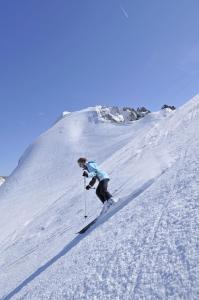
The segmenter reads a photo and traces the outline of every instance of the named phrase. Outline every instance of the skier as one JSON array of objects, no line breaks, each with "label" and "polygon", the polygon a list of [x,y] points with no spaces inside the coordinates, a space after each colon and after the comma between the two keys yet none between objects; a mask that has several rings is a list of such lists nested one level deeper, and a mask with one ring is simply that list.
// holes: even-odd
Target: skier
[{"label": "skier", "polygon": [[77,162],[80,168],[82,168],[84,171],[82,176],[87,177],[92,177],[91,181],[89,183],[86,187],[86,190],[88,190],[94,186],[98,179],[99,183],[96,190],[96,194],[103,204],[103,208],[102,209],[101,214],[105,213],[111,205],[115,203],[114,199],[113,199],[111,194],[109,193],[107,189],[108,185],[108,182],[110,179],[108,175],[105,171],[101,170],[94,160],[87,161],[87,159],[83,157],[79,158]]}]

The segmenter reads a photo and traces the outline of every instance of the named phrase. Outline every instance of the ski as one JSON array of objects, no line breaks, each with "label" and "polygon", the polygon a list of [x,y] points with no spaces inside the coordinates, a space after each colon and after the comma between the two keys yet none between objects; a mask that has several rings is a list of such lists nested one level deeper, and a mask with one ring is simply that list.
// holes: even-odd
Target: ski
[{"label": "ski", "polygon": [[[111,206],[107,207],[107,210],[102,214],[101,214],[92,221],[89,223],[83,228],[78,232],[76,233],[82,234],[88,230],[95,222],[96,224],[96,222],[100,217],[100,219],[102,218],[109,213],[112,209],[113,208],[116,206],[112,204]],[[114,204],[116,204],[115,202]]]},{"label": "ski", "polygon": [[97,218],[95,219],[89,223],[83,228],[78,232],[78,234],[82,234],[86,232],[97,220],[99,218]]}]

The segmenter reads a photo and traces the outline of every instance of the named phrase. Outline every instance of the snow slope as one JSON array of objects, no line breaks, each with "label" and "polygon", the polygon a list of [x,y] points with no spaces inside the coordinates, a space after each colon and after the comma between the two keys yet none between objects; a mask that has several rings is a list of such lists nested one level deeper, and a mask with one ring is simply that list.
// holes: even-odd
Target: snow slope
[{"label": "snow slope", "polygon": [[[172,113],[164,111],[148,114],[144,119],[128,124],[117,124],[100,121],[95,107],[66,115],[29,147],[21,159],[19,166],[0,189],[0,226],[1,230],[0,263],[1,270],[0,279],[0,299],[140,299],[199,299],[199,224],[198,151],[199,141],[197,129],[199,125],[199,96],[197,96]],[[83,192],[81,173],[76,164],[76,159],[80,156],[86,156],[90,158],[96,158],[111,176],[110,189],[119,200],[115,207],[102,219],[85,234],[81,236],[75,234],[84,224],[84,196],[87,200],[89,219],[95,218],[101,208],[100,203],[95,198],[94,191]]]}]

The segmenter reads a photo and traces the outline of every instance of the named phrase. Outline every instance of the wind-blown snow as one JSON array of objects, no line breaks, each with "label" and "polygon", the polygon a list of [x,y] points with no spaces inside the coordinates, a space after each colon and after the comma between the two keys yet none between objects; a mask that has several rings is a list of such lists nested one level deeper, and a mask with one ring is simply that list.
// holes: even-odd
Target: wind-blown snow
[{"label": "wind-blown snow", "polygon": [[4,178],[0,176],[0,187],[5,181],[5,179]]},{"label": "wind-blown snow", "polygon": [[[124,124],[101,122],[96,107],[68,114],[34,142],[24,153],[17,168],[0,189],[0,264],[1,268],[0,283],[0,299],[166,299],[199,299],[199,190],[198,185],[199,157],[198,153],[199,141],[197,129],[199,125],[199,95],[174,112],[162,111],[150,114],[138,121],[128,124]],[[82,176],[75,161],[80,156],[96,159],[111,176],[110,189],[119,201],[111,211],[94,225],[86,234],[80,236],[75,233],[84,226],[84,200],[86,196],[89,219],[93,219],[99,212],[102,206],[93,191],[84,192]]]}]

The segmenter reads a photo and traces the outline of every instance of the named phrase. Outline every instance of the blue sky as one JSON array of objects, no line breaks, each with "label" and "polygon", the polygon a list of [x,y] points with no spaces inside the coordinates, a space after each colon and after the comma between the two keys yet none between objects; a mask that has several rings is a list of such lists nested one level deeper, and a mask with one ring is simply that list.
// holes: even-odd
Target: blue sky
[{"label": "blue sky", "polygon": [[64,110],[72,111],[98,104],[111,105],[145,106],[152,110],[157,110],[165,103],[179,106],[199,92],[199,20],[198,16],[199,0],[87,0],[0,0],[0,175],[9,174],[13,169],[24,150],[37,136],[48,128]]}]

